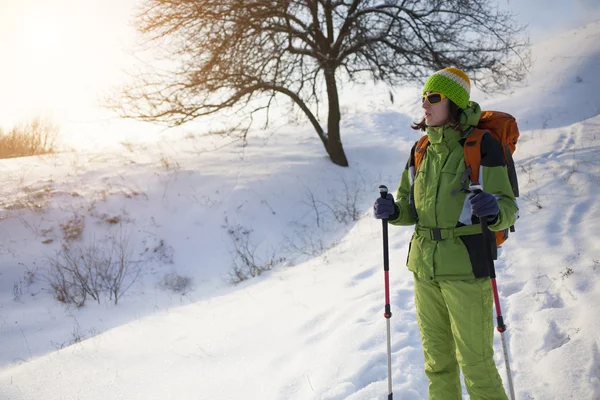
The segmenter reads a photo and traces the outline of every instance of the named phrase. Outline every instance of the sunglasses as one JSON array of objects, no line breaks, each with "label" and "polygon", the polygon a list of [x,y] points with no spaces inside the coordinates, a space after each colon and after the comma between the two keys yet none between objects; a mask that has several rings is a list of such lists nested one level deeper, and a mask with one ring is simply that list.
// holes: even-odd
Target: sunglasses
[{"label": "sunglasses", "polygon": [[431,104],[436,104],[441,102],[446,97],[444,94],[440,93],[429,93],[431,94],[423,95],[422,98],[422,102],[423,104],[426,100]]}]

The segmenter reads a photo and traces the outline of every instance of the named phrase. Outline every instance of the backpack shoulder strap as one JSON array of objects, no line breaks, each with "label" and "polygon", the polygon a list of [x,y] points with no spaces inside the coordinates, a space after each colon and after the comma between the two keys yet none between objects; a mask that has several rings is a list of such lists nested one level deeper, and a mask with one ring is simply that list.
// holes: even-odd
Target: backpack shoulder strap
[{"label": "backpack shoulder strap", "polygon": [[411,158],[409,161],[408,166],[410,170],[410,178],[411,182],[409,198],[409,202],[411,213],[417,222],[418,220],[418,215],[415,204],[414,199],[414,181],[417,171],[419,167],[422,162],[426,152],[427,147],[429,144],[428,135],[425,134],[418,140],[411,150]]},{"label": "backpack shoulder strap", "polygon": [[429,135],[425,135],[420,138],[415,147],[414,160],[414,162],[415,174],[418,169],[423,159],[428,145],[429,145],[428,136]]},{"label": "backpack shoulder strap", "polygon": [[467,168],[469,171],[470,182],[479,183],[479,177],[481,162],[481,144],[483,136],[488,132],[486,130],[474,128],[466,138],[463,146],[465,163]]}]

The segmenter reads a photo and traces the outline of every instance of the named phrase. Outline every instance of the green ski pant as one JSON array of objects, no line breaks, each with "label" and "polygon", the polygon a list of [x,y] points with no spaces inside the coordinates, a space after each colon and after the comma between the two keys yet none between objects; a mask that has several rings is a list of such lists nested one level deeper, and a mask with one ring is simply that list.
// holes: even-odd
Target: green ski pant
[{"label": "green ski pant", "polygon": [[462,398],[459,368],[462,370],[467,390],[471,400],[508,400],[493,358],[493,334],[494,330],[492,310],[493,304],[490,278],[482,278],[465,281],[427,281],[414,276],[414,290],[418,324],[420,329],[425,361],[425,372],[429,381],[429,400],[456,400]]}]

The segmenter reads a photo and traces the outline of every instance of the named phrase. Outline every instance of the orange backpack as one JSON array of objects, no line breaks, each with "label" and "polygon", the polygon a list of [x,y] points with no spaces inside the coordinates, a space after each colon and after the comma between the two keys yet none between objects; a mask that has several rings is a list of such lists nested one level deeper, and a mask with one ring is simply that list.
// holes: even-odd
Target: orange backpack
[{"label": "orange backpack", "polygon": [[[506,161],[510,183],[515,197],[519,197],[518,181],[514,162],[512,155],[515,151],[519,135],[518,127],[514,117],[506,113],[494,111],[482,111],[481,117],[477,126],[468,133],[463,146],[465,163],[469,174],[469,180],[474,183],[479,183],[479,174],[481,162],[481,142],[483,135],[487,132],[502,144]],[[416,144],[414,156],[414,160],[415,174],[418,169],[423,159],[428,143],[428,136],[424,135]],[[508,230],[496,232],[496,243],[498,247],[508,238]],[[514,233],[514,226],[509,229]]]}]

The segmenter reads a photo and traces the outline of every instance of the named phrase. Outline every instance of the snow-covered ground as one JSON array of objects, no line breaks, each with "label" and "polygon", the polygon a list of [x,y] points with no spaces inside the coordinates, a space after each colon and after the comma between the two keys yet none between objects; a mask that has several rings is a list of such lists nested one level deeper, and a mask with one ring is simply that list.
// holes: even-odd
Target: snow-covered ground
[{"label": "snow-covered ground", "polygon": [[[223,142],[187,132],[149,141],[127,141],[108,149],[0,161],[0,180],[3,190],[0,229],[0,399],[207,399],[382,399],[387,397],[386,333],[384,316],[381,222],[372,218],[371,207],[381,183],[395,189],[410,148],[420,135],[407,127],[418,115],[417,88],[400,91],[391,105],[387,91],[366,87],[361,97],[344,96],[343,138],[351,168],[338,168],[329,161],[309,124],[281,126],[276,132],[253,132],[245,148],[233,145],[216,150]],[[488,98],[477,92],[472,96],[486,109],[498,109],[515,114],[521,128],[521,140],[515,155],[521,186],[521,217],[497,264],[499,289],[505,317],[511,364],[518,399],[600,399],[600,244],[600,211],[596,202],[600,189],[600,21],[535,45],[534,66],[526,86],[508,95]],[[131,269],[141,271],[137,280],[116,306],[103,295],[99,303],[90,298],[81,309],[57,302],[44,277],[64,243],[70,248],[110,247],[113,239],[131,249]],[[393,383],[395,399],[427,399],[427,386],[416,319],[411,275],[404,266],[411,228],[390,227]],[[230,283],[233,264],[241,265],[240,254],[255,255],[255,264],[275,263],[275,269],[236,285]],[[500,338],[496,336],[497,364],[506,383]]]}]

